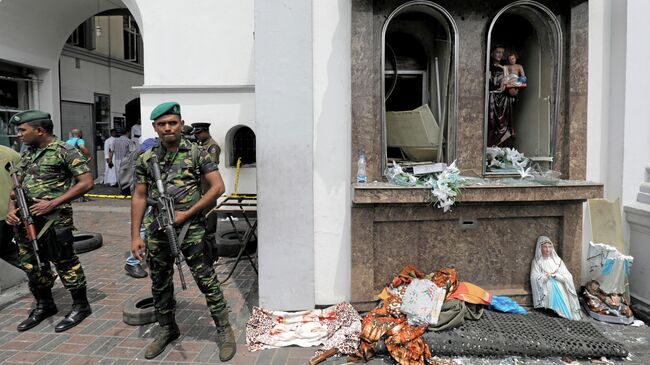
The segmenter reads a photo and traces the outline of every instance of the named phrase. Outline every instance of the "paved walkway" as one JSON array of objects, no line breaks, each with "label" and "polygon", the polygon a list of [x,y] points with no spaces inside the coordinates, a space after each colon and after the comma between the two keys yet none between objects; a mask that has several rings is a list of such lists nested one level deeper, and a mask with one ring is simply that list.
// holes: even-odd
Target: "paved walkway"
[{"label": "paved walkway", "polygon": [[[77,327],[60,334],[54,333],[54,326],[70,308],[71,299],[58,280],[54,288],[55,299],[60,313],[29,331],[20,333],[15,330],[17,324],[25,318],[34,301],[24,286],[15,298],[8,300],[6,294],[0,295],[0,364],[7,364],[169,364],[196,364],[219,363],[214,326],[205,304],[205,300],[185,267],[185,275],[188,280],[188,290],[178,292],[176,298],[178,303],[177,320],[183,336],[155,360],[144,360],[144,348],[157,331],[157,325],[131,326],[122,322],[122,306],[132,295],[150,295],[150,278],[134,279],[126,275],[123,268],[129,245],[129,200],[96,199],[90,202],[75,204],[75,223],[81,231],[100,232],[103,236],[104,244],[102,248],[80,255],[89,283],[88,291],[93,311],[92,315]],[[257,278],[249,265],[242,261],[233,278],[222,287],[231,309],[238,345],[237,356],[228,364],[255,365],[304,365],[316,349],[295,347],[251,353],[246,348],[244,330],[251,308],[258,303]],[[605,333],[627,345],[633,352],[632,361],[625,364],[650,364],[649,327],[633,329],[627,327],[604,325]],[[462,364],[560,364],[559,359],[527,360],[507,358],[503,359],[462,359]],[[221,278],[225,277],[229,264],[220,262],[217,269]],[[332,359],[323,364],[344,364],[346,359]],[[368,364],[394,363],[390,360],[376,359]],[[180,288],[177,275],[175,275],[175,287]]]}]

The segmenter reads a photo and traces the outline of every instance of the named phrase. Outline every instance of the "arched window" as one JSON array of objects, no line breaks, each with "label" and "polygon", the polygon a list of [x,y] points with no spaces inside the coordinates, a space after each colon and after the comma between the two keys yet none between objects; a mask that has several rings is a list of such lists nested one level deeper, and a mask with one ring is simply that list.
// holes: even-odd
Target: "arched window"
[{"label": "arched window", "polygon": [[458,34],[457,27],[449,13],[438,5],[429,1],[411,1],[396,8],[387,18],[384,24],[382,35],[382,106],[383,148],[382,161],[384,169],[388,161],[399,161],[404,165],[425,162],[452,162],[455,157],[457,114]]},{"label": "arched window", "polygon": [[228,134],[231,138],[231,149],[229,165],[233,167],[237,165],[237,161],[241,156],[241,166],[254,165],[256,162],[256,146],[255,135],[251,128],[244,126],[237,126],[231,130]]},{"label": "arched window", "polygon": [[[552,168],[555,150],[557,127],[559,115],[559,97],[561,90],[562,54],[562,35],[559,21],[549,9],[534,1],[525,0],[512,3],[500,10],[494,18],[489,28],[487,42],[485,104],[485,148],[502,147],[513,148],[522,153],[534,163],[538,163],[542,168]],[[484,164],[486,174],[515,173],[501,166],[488,165],[488,152]]]}]

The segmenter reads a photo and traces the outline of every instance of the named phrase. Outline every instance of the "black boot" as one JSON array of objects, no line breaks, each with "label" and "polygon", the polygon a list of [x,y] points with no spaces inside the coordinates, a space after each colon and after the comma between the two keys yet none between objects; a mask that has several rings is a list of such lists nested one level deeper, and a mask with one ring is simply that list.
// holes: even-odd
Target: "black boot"
[{"label": "black boot", "polygon": [[217,327],[217,338],[219,349],[219,357],[220,361],[225,362],[233,358],[236,352],[236,342],[232,328],[229,319],[228,311],[224,309],[224,311],[212,317]]},{"label": "black boot", "polygon": [[164,351],[167,345],[180,336],[180,331],[175,321],[174,314],[172,313],[167,315],[157,315],[158,323],[161,328],[161,330],[150,344],[146,347],[145,356],[146,359],[152,359],[156,357]]},{"label": "black boot", "polygon": [[30,313],[27,319],[23,321],[17,326],[17,330],[23,332],[36,326],[44,320],[58,312],[57,308],[52,297],[51,289],[34,289],[30,288],[36,300],[36,306]]},{"label": "black boot", "polygon": [[86,289],[84,286],[83,288],[70,290],[73,301],[72,307],[72,311],[67,314],[64,319],[55,326],[55,332],[63,332],[79,324],[92,313],[86,294]]}]

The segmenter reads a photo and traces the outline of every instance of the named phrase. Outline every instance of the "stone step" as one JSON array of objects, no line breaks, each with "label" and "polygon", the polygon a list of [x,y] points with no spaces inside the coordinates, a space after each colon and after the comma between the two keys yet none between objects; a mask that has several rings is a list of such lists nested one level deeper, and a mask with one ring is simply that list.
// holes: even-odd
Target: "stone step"
[{"label": "stone step", "polygon": [[644,180],[646,183],[650,183],[650,165],[647,165],[645,169],[645,176]]},{"label": "stone step", "polygon": [[639,192],[637,196],[637,202],[645,204],[650,204],[650,193]]},{"label": "stone step", "polygon": [[645,182],[640,185],[640,191],[644,193],[650,193],[650,184],[649,182]]}]

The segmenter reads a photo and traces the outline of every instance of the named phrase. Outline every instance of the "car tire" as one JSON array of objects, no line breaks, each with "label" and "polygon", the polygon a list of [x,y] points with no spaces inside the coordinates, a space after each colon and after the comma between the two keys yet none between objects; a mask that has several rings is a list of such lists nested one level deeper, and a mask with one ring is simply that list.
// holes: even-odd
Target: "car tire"
[{"label": "car tire", "polygon": [[[217,231],[216,235],[215,246],[216,246],[214,250],[219,257],[224,257],[228,258],[237,257],[238,254],[241,247],[238,237],[242,238],[245,234],[246,230],[238,229],[236,232],[233,228],[228,230]],[[257,246],[257,240],[253,237],[248,245],[247,252],[250,255],[256,252]]]},{"label": "car tire", "polygon": [[126,301],[123,307],[123,321],[127,324],[137,326],[152,323],[157,321],[156,319],[153,298],[150,294],[145,296],[138,296]]},{"label": "car tire", "polygon": [[73,248],[77,254],[88,252],[97,249],[103,245],[103,238],[101,234],[97,233],[75,233],[74,235]]}]

